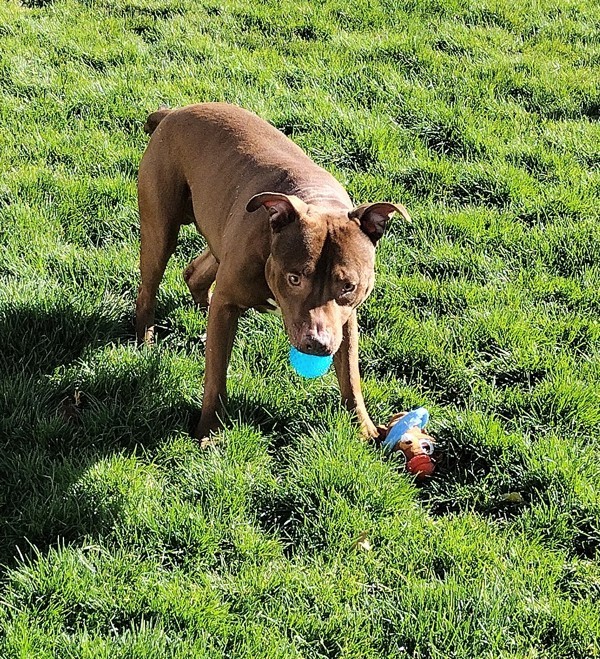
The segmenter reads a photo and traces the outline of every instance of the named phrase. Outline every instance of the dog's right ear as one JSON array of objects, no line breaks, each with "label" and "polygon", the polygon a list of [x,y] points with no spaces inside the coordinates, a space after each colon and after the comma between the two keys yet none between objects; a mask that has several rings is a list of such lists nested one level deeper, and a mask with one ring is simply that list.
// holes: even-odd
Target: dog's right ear
[{"label": "dog's right ear", "polygon": [[293,195],[286,195],[282,193],[270,192],[263,192],[252,197],[245,208],[249,212],[253,212],[262,206],[267,209],[270,219],[271,228],[274,233],[278,233],[286,226],[299,218],[304,213],[306,213],[308,206],[300,199]]}]

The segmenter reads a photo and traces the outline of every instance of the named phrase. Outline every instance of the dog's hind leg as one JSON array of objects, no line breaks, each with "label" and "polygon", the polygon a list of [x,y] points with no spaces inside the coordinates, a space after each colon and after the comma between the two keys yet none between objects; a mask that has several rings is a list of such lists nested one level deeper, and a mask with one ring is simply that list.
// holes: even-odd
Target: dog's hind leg
[{"label": "dog's hind leg", "polygon": [[136,333],[138,342],[152,343],[154,338],[156,295],[168,261],[175,249],[184,210],[180,195],[160,195],[159,187],[146,181],[144,185],[140,184],[138,192],[141,234],[140,259],[141,280],[136,303]]},{"label": "dog's hind leg", "polygon": [[183,274],[185,280],[195,302],[202,308],[207,308],[210,300],[210,289],[216,278],[219,264],[208,247],[202,253],[188,265]]}]

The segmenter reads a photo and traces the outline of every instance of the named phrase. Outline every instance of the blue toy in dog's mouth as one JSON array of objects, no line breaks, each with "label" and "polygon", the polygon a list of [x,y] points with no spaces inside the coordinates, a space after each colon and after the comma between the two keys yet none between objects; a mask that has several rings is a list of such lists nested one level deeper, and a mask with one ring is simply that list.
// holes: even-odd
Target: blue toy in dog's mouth
[{"label": "blue toy in dog's mouth", "polygon": [[293,345],[290,350],[289,357],[290,364],[296,372],[303,377],[310,379],[319,377],[325,374],[328,370],[333,360],[333,355],[323,356],[310,355],[299,351]]}]

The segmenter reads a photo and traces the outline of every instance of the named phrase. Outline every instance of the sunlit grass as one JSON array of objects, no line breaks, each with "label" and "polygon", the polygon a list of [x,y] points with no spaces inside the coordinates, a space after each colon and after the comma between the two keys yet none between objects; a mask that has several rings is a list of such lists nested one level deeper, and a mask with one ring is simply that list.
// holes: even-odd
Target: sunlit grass
[{"label": "sunlit grass", "polygon": [[[0,353],[0,655],[8,657],[245,657],[584,658],[600,656],[600,471],[598,455],[600,424],[600,90],[597,10],[590,0],[526,2],[437,0],[314,3],[168,0],[10,0],[0,5],[0,323],[3,343]],[[148,140],[141,129],[147,114],[163,102],[172,106],[207,100],[236,102],[268,119],[337,176],[357,202],[387,200],[405,203],[414,221],[395,219],[379,247],[376,290],[360,311],[362,372],[368,407],[378,424],[397,411],[426,404],[441,448],[439,468],[431,482],[419,487],[398,467],[359,442],[353,422],[341,408],[333,373],[316,382],[301,381],[287,366],[287,341],[278,318],[251,313],[243,317],[229,372],[228,418],[218,448],[202,452],[188,435],[201,406],[206,318],[193,307],[180,271],[202,248],[202,238],[186,226],[158,296],[159,345],[141,351],[133,343],[132,314],[138,279],[137,165]]]}]

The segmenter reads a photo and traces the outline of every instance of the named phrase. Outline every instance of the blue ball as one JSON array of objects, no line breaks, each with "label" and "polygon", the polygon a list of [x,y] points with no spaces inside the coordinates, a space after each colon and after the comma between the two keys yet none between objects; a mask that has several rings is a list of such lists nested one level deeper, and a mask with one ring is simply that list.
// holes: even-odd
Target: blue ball
[{"label": "blue ball", "polygon": [[295,348],[291,346],[289,357],[290,364],[296,372],[303,377],[310,379],[322,376],[327,372],[333,360],[333,356],[318,356],[306,354],[299,351]]}]

